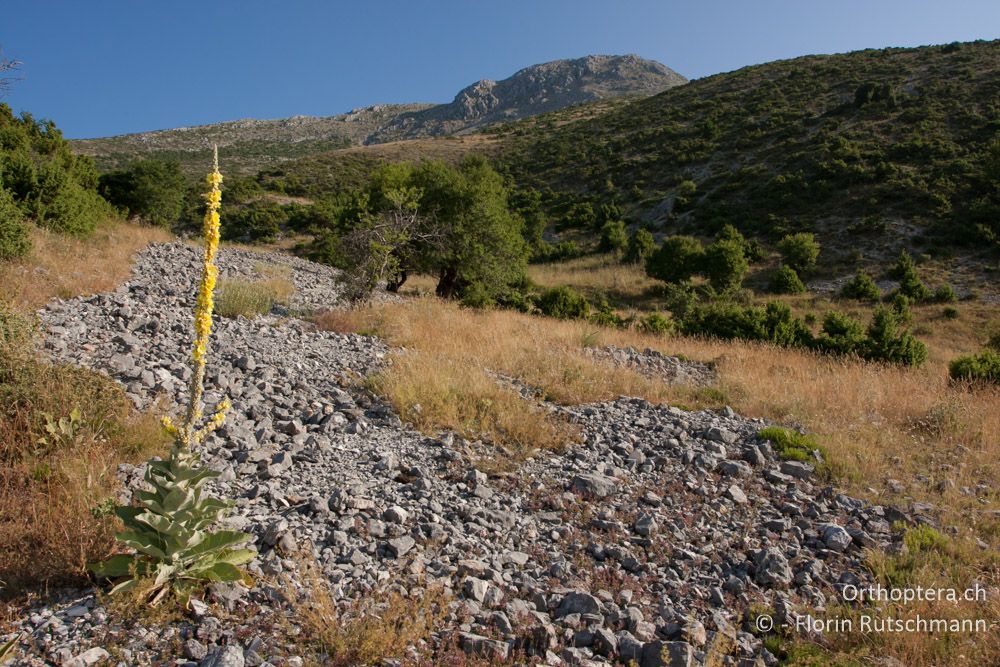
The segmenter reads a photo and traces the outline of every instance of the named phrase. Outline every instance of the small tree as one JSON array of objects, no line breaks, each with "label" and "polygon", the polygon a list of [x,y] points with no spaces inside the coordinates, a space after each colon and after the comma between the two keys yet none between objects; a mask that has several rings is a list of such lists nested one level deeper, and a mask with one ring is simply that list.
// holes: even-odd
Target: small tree
[{"label": "small tree", "polygon": [[844,286],[841,291],[842,297],[865,301],[878,301],[881,297],[881,292],[872,277],[867,273],[863,271],[858,271]]},{"label": "small tree", "polygon": [[124,208],[147,223],[162,226],[169,226],[178,222],[181,216],[187,189],[186,180],[178,162],[149,159],[136,162],[126,169],[111,172],[100,177],[99,188],[103,197],[116,206]]},{"label": "small tree", "polygon": [[631,264],[636,264],[644,262],[656,249],[654,238],[648,230],[640,228],[632,233],[629,238],[627,247],[623,258],[623,262]]},{"label": "small tree", "polygon": [[22,256],[30,249],[31,245],[23,215],[10,192],[0,185],[0,261],[13,259]]},{"label": "small tree", "polygon": [[601,235],[599,249],[604,252],[611,252],[619,256],[624,250],[628,243],[628,237],[624,222],[621,220],[609,220],[601,227]]},{"label": "small tree", "polygon": [[793,268],[787,265],[782,264],[776,269],[770,280],[769,288],[772,293],[779,294],[797,294],[806,292],[806,287]]},{"label": "small tree", "polygon": [[585,319],[589,313],[589,304],[583,295],[567,286],[561,286],[545,291],[539,298],[537,304],[540,311],[545,315],[561,319]]},{"label": "small tree", "polygon": [[875,310],[873,318],[867,330],[864,352],[864,356],[868,359],[915,366],[921,365],[927,359],[927,350],[924,344],[912,336],[908,331],[900,330],[900,316],[891,309],[880,305]]},{"label": "small tree", "polygon": [[647,258],[645,267],[647,275],[668,283],[678,283],[688,280],[697,272],[704,258],[705,251],[700,241],[694,237],[686,236],[674,236],[666,238],[660,247]]},{"label": "small tree", "polygon": [[825,316],[821,332],[816,341],[817,347],[822,350],[842,354],[860,354],[864,351],[865,337],[865,331],[861,322],[850,316],[837,311],[831,311]]},{"label": "small tree", "polygon": [[720,240],[708,247],[704,254],[702,274],[707,278],[715,289],[721,291],[729,290],[739,286],[748,270],[749,265],[745,257],[743,247],[739,242],[731,240]]},{"label": "small tree", "polygon": [[787,235],[778,242],[778,249],[782,256],[783,262],[802,275],[809,273],[815,268],[820,251],[820,246],[812,233],[798,233]]}]

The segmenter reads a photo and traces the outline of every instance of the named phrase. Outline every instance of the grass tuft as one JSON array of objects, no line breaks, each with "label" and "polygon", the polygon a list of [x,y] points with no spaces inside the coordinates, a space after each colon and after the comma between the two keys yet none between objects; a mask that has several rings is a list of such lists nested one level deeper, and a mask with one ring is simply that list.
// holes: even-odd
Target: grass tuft
[{"label": "grass tuft", "polygon": [[275,304],[286,303],[294,292],[294,287],[288,279],[279,277],[258,281],[252,281],[233,279],[224,279],[220,281],[220,286],[215,302],[215,312],[222,317],[233,318],[240,316],[249,318],[270,313]]}]

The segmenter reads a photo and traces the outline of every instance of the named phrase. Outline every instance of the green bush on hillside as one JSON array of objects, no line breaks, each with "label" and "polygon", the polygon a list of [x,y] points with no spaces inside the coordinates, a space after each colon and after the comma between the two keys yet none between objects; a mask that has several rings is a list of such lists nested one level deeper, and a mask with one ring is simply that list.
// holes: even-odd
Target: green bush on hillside
[{"label": "green bush on hillside", "polygon": [[782,256],[783,262],[800,274],[806,274],[815,268],[820,251],[820,246],[812,233],[797,233],[785,236],[778,242],[778,249]]},{"label": "green bush on hillside", "polygon": [[705,251],[700,241],[692,236],[672,236],[665,239],[660,247],[651,254],[646,261],[645,268],[647,275],[668,283],[679,283],[688,280],[697,272],[704,259]]},{"label": "green bush on hillside", "polygon": [[0,186],[0,261],[13,259],[22,256],[30,249],[31,245],[23,215],[10,192]]},{"label": "green bush on hillside", "polygon": [[643,316],[639,321],[637,325],[637,329],[644,333],[663,336],[668,335],[674,331],[674,324],[672,320],[659,313],[654,312]]},{"label": "green bush on hillside", "polygon": [[655,241],[653,236],[647,229],[639,228],[634,231],[629,237],[627,248],[622,261],[629,264],[636,264],[643,263],[656,251]]},{"label": "green bush on hillside", "polygon": [[841,296],[862,301],[878,301],[881,297],[881,293],[873,278],[867,273],[863,271],[858,271],[844,286],[841,291]]},{"label": "green bush on hillside", "polygon": [[816,348],[822,351],[846,355],[856,354],[862,356],[865,352],[865,344],[866,338],[864,326],[856,319],[838,311],[832,311],[826,314],[821,331],[815,342]]},{"label": "green bush on hillside", "polygon": [[782,264],[776,269],[771,278],[769,285],[769,289],[772,293],[779,294],[797,294],[806,292],[806,286],[799,277],[795,270],[786,264]]},{"label": "green bush on hillside", "polygon": [[584,319],[588,317],[589,311],[589,304],[584,296],[569,286],[561,286],[544,291],[536,302],[541,313],[547,316],[563,319]]},{"label": "green bush on hillside", "polygon": [[179,162],[149,159],[136,162],[125,169],[113,171],[101,176],[99,182],[100,192],[108,201],[150,224],[167,227],[177,224],[182,213],[188,186]]},{"label": "green bush on hillside", "polygon": [[[86,237],[98,224],[112,214],[112,208],[96,192],[98,177],[92,160],[88,157],[75,155],[61,133],[51,121],[36,121],[28,112],[16,117],[8,105],[0,103],[0,182],[22,214],[39,225],[56,232]],[[8,211],[5,223],[5,236],[12,239],[18,236],[12,221],[16,216]],[[11,240],[11,248],[21,243]]]},{"label": "green bush on hillside", "polygon": [[880,305],[875,310],[872,321],[867,330],[864,355],[867,359],[913,366],[922,365],[928,356],[926,346],[907,331],[900,330],[901,321],[898,314],[892,310]]},{"label": "green bush on hillside", "polygon": [[987,348],[976,355],[962,356],[952,361],[948,367],[951,379],[976,383],[1000,384],[1000,353],[993,349]]},{"label": "green bush on hillside", "polygon": [[740,286],[749,268],[749,264],[745,256],[743,245],[737,241],[725,239],[717,241],[705,249],[701,273],[708,279],[714,289],[721,291],[731,290]]},{"label": "green bush on hillside", "polygon": [[600,234],[599,250],[603,252],[612,252],[618,254],[622,253],[625,249],[628,243],[628,237],[624,222],[621,220],[609,220],[603,224]]}]

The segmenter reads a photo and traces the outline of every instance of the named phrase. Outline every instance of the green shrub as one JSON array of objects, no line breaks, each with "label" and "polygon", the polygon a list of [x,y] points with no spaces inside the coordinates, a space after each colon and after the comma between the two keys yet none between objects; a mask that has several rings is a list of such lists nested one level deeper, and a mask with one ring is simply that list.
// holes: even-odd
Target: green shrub
[{"label": "green shrub", "polygon": [[911,255],[904,250],[899,255],[896,262],[888,272],[888,277],[900,280],[909,273],[916,272],[916,265]]},{"label": "green shrub", "polygon": [[820,252],[820,246],[812,233],[803,232],[785,236],[778,242],[778,249],[782,256],[783,262],[800,274],[806,274],[814,269]]},{"label": "green shrub", "polygon": [[0,186],[0,261],[19,257],[27,253],[31,246],[28,230],[21,212],[9,191]]},{"label": "green shrub", "polygon": [[[180,219],[187,190],[187,184],[179,162],[149,159],[136,162],[127,168],[102,175],[99,181],[100,193],[112,204],[125,209],[145,222],[161,226],[175,225]],[[227,188],[226,197],[230,196]]]},{"label": "green shrub", "polygon": [[589,305],[585,297],[575,290],[567,286],[561,286],[544,291],[538,300],[537,306],[544,315],[561,319],[586,319],[589,313]]},{"label": "green shrub", "polygon": [[274,241],[280,233],[282,226],[288,223],[288,215],[281,205],[271,202],[256,202],[241,208],[231,209],[223,213],[222,222],[223,237],[230,240],[243,239],[255,242],[261,242],[265,243]]},{"label": "green shrub", "polygon": [[830,311],[824,318],[822,330],[816,341],[816,347],[823,351],[841,354],[864,354],[865,332],[862,323],[846,314],[836,311]]},{"label": "green shrub", "polygon": [[783,264],[776,269],[771,278],[769,285],[769,289],[772,293],[779,294],[797,294],[806,292],[806,287],[793,268],[787,265]]},{"label": "green shrub", "polygon": [[680,330],[686,335],[704,335],[724,339],[734,339],[771,342],[782,346],[809,346],[812,342],[812,334],[801,320],[792,316],[790,308],[784,304],[768,303],[765,307],[755,306],[740,306],[731,302],[716,302],[709,304],[700,304],[692,306],[680,321]]},{"label": "green shrub", "polygon": [[669,335],[674,330],[673,321],[659,313],[654,312],[641,317],[636,328],[641,332],[656,335]]},{"label": "green shrub", "polygon": [[952,306],[948,306],[943,309],[942,314],[945,318],[950,319],[957,319],[959,316],[959,311],[956,307]]},{"label": "green shrub", "polygon": [[865,301],[878,301],[881,297],[881,293],[873,278],[867,273],[863,271],[858,271],[844,286],[841,291],[842,297]]},{"label": "green shrub", "polygon": [[977,383],[1000,384],[1000,352],[988,347],[977,355],[963,356],[952,361],[949,366],[949,374],[952,379]]},{"label": "green shrub", "polygon": [[645,267],[647,275],[656,279],[669,283],[678,283],[688,280],[697,272],[704,258],[705,251],[700,241],[692,236],[672,236],[665,239],[660,247],[647,258]]},{"label": "green shrub", "polygon": [[734,289],[740,285],[749,268],[742,244],[733,240],[721,240],[714,243],[706,249],[704,255],[702,273],[716,290],[723,291]]},{"label": "green shrub", "polygon": [[952,303],[957,301],[957,296],[949,283],[943,283],[936,288],[933,295],[933,300],[938,303]]},{"label": "green shrub", "polygon": [[931,299],[931,292],[921,281],[918,273],[915,268],[910,268],[905,270],[900,280],[900,284],[897,293],[906,297],[916,303],[922,303]]},{"label": "green shrub", "polygon": [[603,224],[600,233],[600,237],[599,250],[606,252],[613,252],[617,254],[623,252],[628,243],[628,236],[623,220],[609,220]]},{"label": "green shrub", "polygon": [[643,263],[656,249],[654,238],[648,230],[640,228],[632,233],[629,238],[627,248],[623,260],[625,263],[636,264]]},{"label": "green shrub", "polygon": [[614,312],[607,300],[602,300],[595,310],[590,314],[589,319],[594,324],[611,328],[620,328],[626,325],[626,320]]},{"label": "green shrub", "polygon": [[900,323],[909,324],[912,320],[911,303],[911,299],[902,293],[896,292],[893,297],[890,303],[893,311],[897,317]]},{"label": "green shrub", "polygon": [[[92,232],[97,225],[112,214],[112,208],[97,193],[97,172],[90,157],[76,155],[54,124],[48,121],[37,121],[26,112],[17,118],[6,104],[0,104],[0,173],[2,187],[6,189],[21,212],[39,225],[56,232],[85,236]],[[8,213],[4,234],[12,239],[17,233],[9,223],[11,217]]]},{"label": "green shrub", "polygon": [[867,337],[864,354],[866,359],[915,366],[921,365],[927,358],[926,346],[907,331],[901,331],[899,315],[891,309],[879,305],[875,310],[873,318],[867,330]]},{"label": "green shrub", "polygon": [[542,240],[534,249],[531,256],[532,261],[537,263],[544,262],[554,262],[567,260],[582,256],[583,251],[579,245],[574,241],[563,241],[553,244]]}]

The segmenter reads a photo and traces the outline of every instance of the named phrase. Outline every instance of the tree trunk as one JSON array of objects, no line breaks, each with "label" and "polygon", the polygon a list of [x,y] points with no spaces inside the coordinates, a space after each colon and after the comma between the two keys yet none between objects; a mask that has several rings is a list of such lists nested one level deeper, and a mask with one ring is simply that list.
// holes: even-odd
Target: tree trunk
[{"label": "tree trunk", "polygon": [[453,298],[458,286],[458,280],[457,269],[453,267],[443,267],[440,272],[439,277],[439,281],[436,290],[437,296],[443,298]]},{"label": "tree trunk", "polygon": [[401,270],[396,275],[387,280],[386,290],[392,293],[397,293],[404,283],[406,282],[408,275],[405,270]]}]

